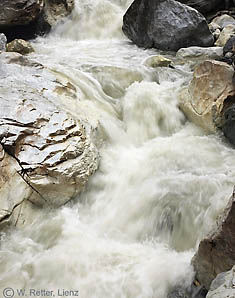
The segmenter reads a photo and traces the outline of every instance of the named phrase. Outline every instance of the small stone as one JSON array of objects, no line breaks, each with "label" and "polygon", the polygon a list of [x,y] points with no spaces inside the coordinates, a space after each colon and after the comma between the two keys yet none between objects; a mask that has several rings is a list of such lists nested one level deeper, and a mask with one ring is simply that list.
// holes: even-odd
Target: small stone
[{"label": "small stone", "polygon": [[0,33],[0,51],[6,51],[6,47],[7,39],[5,35],[6,34]]},{"label": "small stone", "polygon": [[160,55],[158,55],[154,56],[156,55],[148,57],[144,62],[144,66],[145,65],[149,67],[155,68],[156,67],[168,67],[172,62],[171,60],[164,57]]},{"label": "small stone", "polygon": [[16,39],[9,43],[8,43],[6,48],[8,52],[15,52],[19,53],[23,55],[28,54],[32,52],[34,52],[34,50],[30,43],[22,39]]}]

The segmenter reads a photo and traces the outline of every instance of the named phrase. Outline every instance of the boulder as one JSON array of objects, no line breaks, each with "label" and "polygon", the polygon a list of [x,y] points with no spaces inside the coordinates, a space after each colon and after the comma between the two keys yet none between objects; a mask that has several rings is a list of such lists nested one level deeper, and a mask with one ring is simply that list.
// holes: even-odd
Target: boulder
[{"label": "boulder", "polygon": [[198,47],[190,47],[186,48],[182,48],[176,52],[176,57],[183,59],[192,59],[196,58],[196,59],[200,58],[205,59],[217,59],[222,57],[223,55],[223,48],[221,47],[210,47],[206,48]]},{"label": "boulder", "polygon": [[226,14],[219,16],[213,19],[212,22],[213,23],[217,25],[222,29],[229,25],[235,25],[235,19],[232,17]]},{"label": "boulder", "polygon": [[235,298],[235,266],[229,271],[220,273],[217,276],[213,281],[210,287],[210,289],[206,297],[207,298]]},{"label": "boulder", "polygon": [[5,27],[10,27],[26,25],[30,24],[33,21],[37,19],[41,12],[43,8],[43,0],[13,0],[15,1],[9,0],[1,0],[0,5],[0,30]]},{"label": "boulder", "polygon": [[24,40],[20,39],[16,39],[9,43],[8,43],[6,48],[7,52],[15,52],[19,53],[23,55],[28,54],[34,52],[34,50],[31,44],[28,42]]},{"label": "boulder", "polygon": [[14,39],[25,39],[25,40],[33,38],[39,34],[44,34],[49,32],[52,26],[56,25],[61,19],[71,13],[74,6],[74,0],[7,0],[2,0],[0,4],[0,31],[6,34],[8,41],[12,41]]},{"label": "boulder", "polygon": [[227,25],[221,32],[219,37],[215,43],[216,46],[220,46],[224,47],[227,41],[233,36],[235,36],[235,25],[233,24],[229,24],[231,25]]},{"label": "boulder", "polygon": [[2,51],[6,51],[6,46],[7,40],[6,36],[2,33],[0,33],[0,53]]},{"label": "boulder", "polygon": [[180,100],[180,107],[189,120],[204,128],[207,132],[214,132],[222,126],[223,113],[225,106],[230,106],[233,102],[232,98],[235,96],[235,89],[233,81],[234,71],[233,67],[223,62],[212,60],[206,60],[197,66],[194,72],[193,79],[188,87],[182,89]]},{"label": "boulder", "polygon": [[[63,105],[63,96],[67,96],[76,101],[76,89],[71,82],[61,79],[37,62],[29,59],[17,53],[5,53],[0,54],[0,102],[1,106],[0,113],[0,141],[2,153],[10,162],[12,169],[5,165],[5,172],[13,179],[13,172],[17,183],[13,180],[10,185],[17,184],[22,184],[22,194],[18,187],[14,195],[15,204],[10,205],[9,211],[22,201],[29,201],[35,205],[61,206],[79,194],[86,184],[89,178],[97,168],[99,157],[94,140],[95,133],[97,128],[92,126],[86,119],[86,115],[82,117],[70,113]],[[1,198],[8,192],[1,186],[0,191]]]},{"label": "boulder", "polygon": [[206,15],[209,13],[225,8],[226,0],[225,1],[223,0],[176,0],[179,2],[185,4],[194,8],[203,14]]},{"label": "boulder", "polygon": [[[224,272],[230,270],[234,266],[235,262],[235,235],[234,231],[235,227],[235,191],[233,194],[224,212],[218,220],[217,224],[213,231],[204,239],[200,242],[198,250],[193,258],[192,263],[194,267],[198,281],[208,289],[210,288],[211,283],[219,273]],[[213,291],[213,283],[211,288]],[[219,298],[224,297],[222,296],[218,296]],[[210,294],[211,297],[215,297]]]},{"label": "boulder", "polygon": [[153,47],[163,50],[176,51],[183,47],[196,46],[201,46],[205,47],[212,46],[214,42],[214,39],[205,19],[199,12],[192,8],[173,0],[158,0],[154,1],[148,0],[135,0],[131,5],[125,14],[123,20],[123,31],[127,37],[133,41],[136,45],[147,48]]}]

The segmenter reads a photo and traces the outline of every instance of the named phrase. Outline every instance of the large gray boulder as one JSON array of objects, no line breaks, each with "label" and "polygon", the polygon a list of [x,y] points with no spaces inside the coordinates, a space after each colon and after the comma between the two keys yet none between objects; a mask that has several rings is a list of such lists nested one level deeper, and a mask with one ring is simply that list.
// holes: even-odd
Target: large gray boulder
[{"label": "large gray boulder", "polygon": [[64,97],[77,102],[75,86],[65,78],[61,79],[40,64],[17,53],[9,53],[5,52],[0,55],[0,184],[0,222],[14,218],[18,206],[23,210],[21,205],[29,202],[35,206],[61,206],[78,195],[86,184],[90,176],[94,173],[98,166],[99,155],[94,140],[96,128],[86,120],[87,115],[82,116],[70,113],[64,105]]},{"label": "large gray boulder", "polygon": [[[230,270],[234,266],[235,262],[235,198],[235,194],[234,192],[224,212],[219,219],[216,226],[212,232],[204,239],[200,243],[198,250],[193,258],[192,263],[196,272],[196,276],[200,283],[208,289],[210,288],[211,283],[219,273],[224,272]],[[222,295],[217,297],[223,297]]]},{"label": "large gray boulder", "polygon": [[163,50],[176,51],[182,47],[197,46],[208,47],[213,45],[214,39],[205,19],[199,12],[192,8],[173,0],[158,0],[154,1],[148,0],[135,0],[124,15],[123,22],[123,31],[127,37],[133,41],[136,45],[147,48],[153,47]]}]

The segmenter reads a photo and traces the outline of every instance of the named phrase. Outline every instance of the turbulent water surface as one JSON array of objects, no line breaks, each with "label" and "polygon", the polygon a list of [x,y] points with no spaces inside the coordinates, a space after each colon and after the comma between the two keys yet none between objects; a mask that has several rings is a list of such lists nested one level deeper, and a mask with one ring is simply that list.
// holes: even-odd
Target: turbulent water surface
[{"label": "turbulent water surface", "polygon": [[[169,68],[153,69],[145,67],[143,62],[148,56],[158,53],[154,50],[140,49],[126,40],[121,31],[122,17],[131,0],[77,0],[75,9],[72,15],[55,29],[48,37],[35,39],[34,46],[37,52],[31,56],[58,73],[69,78],[77,88],[79,104],[79,109],[76,101],[70,102],[67,108],[76,115],[87,113],[93,121],[99,121],[101,146],[100,150],[101,160],[99,169],[91,179],[84,193],[73,203],[55,211],[47,210],[29,227],[2,235],[0,257],[0,289],[8,286],[15,289],[42,289],[51,290],[56,297],[63,297],[63,290],[79,290],[79,298],[165,298],[168,290],[176,285],[189,286],[193,278],[193,271],[190,265],[190,260],[199,241],[209,230],[228,200],[231,193],[235,175],[234,150],[218,135],[207,135],[199,128],[187,122],[177,105],[180,88],[192,77],[188,66],[177,65],[175,70]],[[38,297],[45,297],[42,292]]]}]

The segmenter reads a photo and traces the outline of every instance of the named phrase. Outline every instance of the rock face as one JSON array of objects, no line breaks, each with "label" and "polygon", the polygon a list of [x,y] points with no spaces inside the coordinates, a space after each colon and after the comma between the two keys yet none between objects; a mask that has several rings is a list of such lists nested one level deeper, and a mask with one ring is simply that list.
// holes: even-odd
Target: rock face
[{"label": "rock face", "polygon": [[193,79],[188,87],[182,90],[180,102],[180,107],[188,118],[193,122],[204,128],[207,132],[215,132],[217,128],[221,128],[224,110],[228,107],[232,105],[235,92],[235,87],[233,81],[234,69],[226,63],[212,60],[206,60],[195,68]]},{"label": "rock face", "polygon": [[123,18],[123,31],[129,39],[139,46],[147,48],[154,47],[163,50],[176,51],[183,47],[196,46],[200,46],[204,47],[213,45],[214,39],[212,34],[209,29],[205,18],[197,11],[185,5],[172,0],[158,0],[154,1],[148,0],[135,0],[129,8]]},{"label": "rock face", "polygon": [[11,42],[7,44],[6,50],[9,52],[15,52],[19,53],[23,55],[28,54],[32,52],[34,52],[34,50],[30,43],[24,40],[20,39],[16,39]]},{"label": "rock face", "polygon": [[196,276],[200,283],[204,285],[208,290],[212,281],[219,273],[230,270],[235,263],[235,235],[234,231],[235,227],[235,194],[234,192],[223,214],[219,220],[216,227],[205,239],[201,241],[197,252],[192,261],[194,267],[196,272]]},{"label": "rock face", "polygon": [[35,37],[36,35],[41,34],[48,33],[51,27],[57,23],[62,18],[68,15],[72,10],[74,6],[74,0],[7,0],[1,0],[0,7],[0,31],[6,34],[8,41],[12,41],[14,39],[30,39]]},{"label": "rock face", "polygon": [[227,272],[223,272],[217,275],[217,277],[213,281],[211,285],[210,290],[206,297],[207,298],[234,298],[235,296],[235,265],[231,270]]},{"label": "rock face", "polygon": [[[67,93],[76,101],[76,88],[69,82],[61,82],[59,78],[39,64],[26,58],[18,53],[5,53],[0,54],[0,144],[1,153],[0,164],[1,173],[0,190],[1,203],[0,208],[0,221],[15,216],[13,211],[24,202],[30,202],[38,206],[44,205],[59,206],[78,195],[98,166],[98,152],[92,140],[93,127],[85,120],[70,114],[62,108],[61,94]],[[17,193],[13,193],[13,189],[17,189]]]}]

